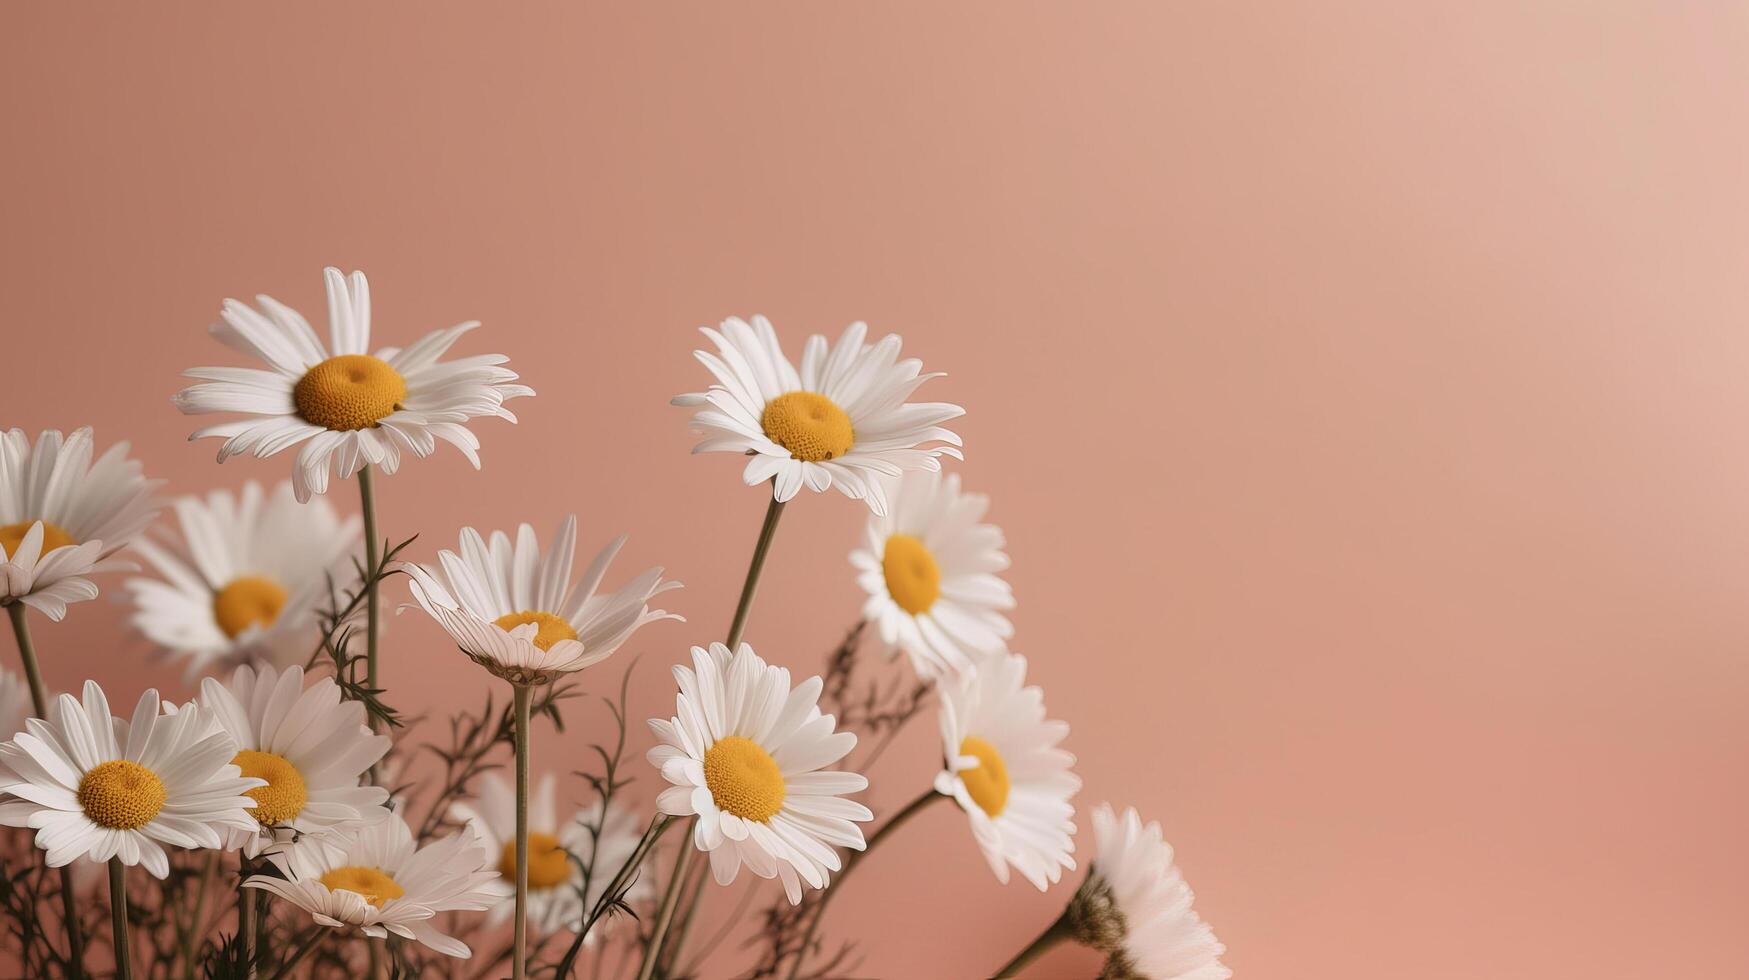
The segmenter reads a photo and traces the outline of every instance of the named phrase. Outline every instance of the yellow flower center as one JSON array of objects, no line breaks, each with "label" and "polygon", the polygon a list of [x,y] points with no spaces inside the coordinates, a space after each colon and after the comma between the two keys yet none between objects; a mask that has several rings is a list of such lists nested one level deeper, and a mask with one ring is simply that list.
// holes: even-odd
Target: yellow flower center
[{"label": "yellow flower center", "polygon": [[978,768],[961,771],[959,775],[973,801],[991,818],[998,817],[1004,810],[1010,794],[1011,784],[1005,762],[994,745],[977,736],[967,736],[959,747],[959,755],[975,757],[979,762]]},{"label": "yellow flower center", "polygon": [[[44,555],[58,548],[78,544],[77,540],[62,527],[43,520],[43,539],[40,553]],[[15,554],[24,537],[36,522],[33,520],[0,526],[0,546],[4,546],[5,552],[8,556]]]},{"label": "yellow flower center", "polygon": [[310,423],[337,431],[350,431],[372,427],[396,410],[407,394],[406,381],[389,364],[371,355],[349,354],[328,358],[307,371],[293,388],[293,400],[300,416]]},{"label": "yellow flower center", "polygon": [[831,400],[815,392],[797,391],[781,395],[767,403],[761,417],[761,425],[768,438],[790,451],[793,458],[811,462],[819,462],[842,456],[853,447],[855,439],[851,421],[848,415]]},{"label": "yellow flower center", "polygon": [[231,761],[240,768],[242,776],[263,779],[269,784],[246,791],[246,795],[257,801],[252,813],[262,825],[272,825],[291,820],[300,813],[307,801],[307,789],[303,778],[296,767],[280,755],[256,750],[241,750]]},{"label": "yellow flower center", "polygon": [[740,736],[727,736],[717,741],[705,754],[703,765],[707,785],[718,808],[745,819],[764,823],[779,812],[785,797],[785,784],[779,767],[766,750],[750,739]]},{"label": "yellow flower center", "polygon": [[537,632],[532,642],[543,651],[549,650],[554,644],[564,640],[575,640],[578,635],[575,629],[569,622],[554,614],[542,611],[523,611],[505,615],[494,620],[494,624],[505,631],[530,623],[537,623]]},{"label": "yellow flower center", "polygon": [[370,904],[380,908],[387,902],[405,896],[405,890],[388,874],[378,868],[359,866],[342,866],[324,873],[318,881],[331,891],[343,890],[359,894]]},{"label": "yellow flower center", "polygon": [[[554,835],[530,831],[528,838],[528,884],[531,889],[542,890],[557,887],[570,879],[570,864],[568,855]],[[515,871],[515,841],[513,837],[505,843],[498,867],[500,874],[508,880],[514,881]]]},{"label": "yellow flower center", "polygon": [[167,801],[167,792],[157,773],[137,763],[125,760],[112,760],[100,764],[88,771],[81,780],[77,793],[78,802],[88,818],[101,827],[122,830],[134,830],[144,826],[156,817]]},{"label": "yellow flower center", "polygon": [[899,606],[912,615],[918,615],[928,611],[940,595],[941,573],[933,555],[918,538],[904,534],[893,534],[886,540],[883,558],[883,571],[889,594]]},{"label": "yellow flower center", "polygon": [[213,596],[213,611],[216,623],[228,637],[235,638],[253,625],[269,626],[276,620],[288,598],[287,590],[274,579],[264,576],[245,576],[233,580]]}]

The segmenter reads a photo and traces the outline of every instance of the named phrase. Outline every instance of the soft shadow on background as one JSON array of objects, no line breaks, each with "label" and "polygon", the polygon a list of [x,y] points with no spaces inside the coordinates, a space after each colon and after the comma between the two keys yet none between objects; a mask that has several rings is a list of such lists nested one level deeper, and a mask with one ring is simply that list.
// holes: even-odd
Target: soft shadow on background
[{"label": "soft shadow on background", "polygon": [[[169,402],[185,366],[243,362],[204,336],[224,297],[268,292],[321,320],[324,263],[370,273],[379,344],[478,317],[458,355],[502,350],[538,391],[516,425],[482,422],[483,473],[451,451],[381,482],[386,534],[422,533],[416,554],[452,545],[457,528],[581,518],[585,548],[629,531],[620,573],[662,562],[688,586],[665,603],[691,620],[651,628],[589,682],[605,693],[638,654],[633,717],[672,712],[667,665],[724,630],[764,504],[730,459],[696,457],[672,393],[702,388],[694,328],[732,314],[768,313],[790,345],[863,318],[947,376],[925,394],[965,405],[966,485],[990,493],[1014,557],[1017,639],[1081,763],[1083,809],[1108,798],[1161,821],[1239,977],[1733,977],[1749,972],[1743,842],[1749,562],[1748,343],[1749,20],[1733,5],[1555,4],[1410,9],[1396,3],[692,7],[583,11],[575,5],[307,4],[276,11],[215,3],[153,8],[12,4],[0,32],[0,305],[5,427],[95,426],[101,444],[125,436],[174,493],[286,476],[289,460],[214,462]],[[994,882],[958,814],[942,807],[907,827],[835,902],[830,930],[861,945],[870,975],[958,977],[990,970],[1037,932],[1069,895]],[[812,673],[860,608],[847,558],[863,514],[835,493],[790,507],[748,636],[768,659]],[[38,630],[53,686],[99,672],[123,705],[153,676],[110,600]],[[482,678],[422,616],[390,623],[387,685],[434,719],[476,701]],[[911,798],[940,762],[928,717],[869,773],[877,811]],[[569,771],[603,725],[580,718],[573,736],[546,739],[535,757]],[[1037,975],[1085,976],[1096,957],[1064,948]],[[720,974],[745,959],[731,939]]]}]

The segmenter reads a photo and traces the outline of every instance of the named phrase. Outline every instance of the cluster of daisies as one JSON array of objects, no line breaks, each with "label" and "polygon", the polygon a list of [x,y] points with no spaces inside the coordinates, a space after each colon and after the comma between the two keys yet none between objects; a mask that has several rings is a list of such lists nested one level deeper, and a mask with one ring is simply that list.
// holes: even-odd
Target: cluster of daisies
[{"label": "cluster of daisies", "polygon": [[[371,347],[371,295],[364,275],[327,269],[328,336],[324,342],[299,312],[269,297],[225,302],[212,336],[261,365],[196,368],[174,404],[184,412],[240,415],[193,433],[224,440],[217,456],[295,454],[289,481],[163,501],[123,443],[97,455],[91,430],[0,437],[0,603],[10,611],[25,676],[0,671],[0,797],[0,825],[30,829],[47,867],[109,863],[112,901],[122,910],[127,867],[164,879],[178,850],[234,853],[242,891],[270,895],[303,914],[311,938],[283,954],[282,974],[336,931],[412,943],[458,958],[474,952],[449,926],[459,911],[511,929],[510,970],[519,979],[532,968],[528,933],[588,943],[603,908],[642,908],[640,979],[676,971],[686,930],[671,930],[695,853],[722,886],[747,870],[780,883],[789,904],[833,887],[884,833],[926,802],[953,800],[998,881],[1017,875],[1043,891],[1075,869],[1075,762],[1012,640],[1006,546],[983,495],[966,491],[941,460],[960,458],[956,405],[912,400],[928,374],[892,334],[872,341],[859,322],[833,342],[813,335],[794,364],[764,317],[703,330],[713,349],[695,352],[715,380],[705,391],[677,396],[702,438],[694,451],[744,454],[746,484],[769,487],[770,506],[729,637],[695,646],[674,669],[674,715],[648,721],[656,742],[645,755],[665,783],[647,820],[608,792],[570,804],[553,770],[531,779],[530,705],[556,684],[609,658],[645,626],[682,618],[652,605],[680,584],[651,567],[610,590],[603,585],[625,539],[617,536],[577,570],[578,520],[568,516],[544,543],[530,524],[482,533],[470,527],[426,562],[381,556],[370,480],[447,442],[480,467],[475,419],[517,420],[504,404],[534,394],[498,354],[445,358],[476,322],[435,331],[405,347]],[[937,705],[942,763],[918,780],[919,801],[867,838],[866,777],[842,768],[858,737],[821,708],[823,681],[766,661],[741,634],[782,509],[805,487],[865,501],[870,518],[849,560],[867,597],[862,616],[883,652],[926,685]],[[366,707],[381,691],[340,675],[350,641],[377,680],[380,586],[404,575],[408,610],[423,611],[467,658],[510,688],[514,779],[479,771],[434,819],[415,826],[384,773],[397,746]],[[1105,976],[1217,978],[1229,975],[1157,825],[1104,806],[1094,811],[1095,860],[1058,921],[1002,972],[1018,971],[1045,945],[1067,937],[1105,953]],[[42,682],[26,608],[54,621],[98,593],[95,576],[124,571],[131,625],[196,685],[185,704],[145,691],[129,716],[115,715],[100,684],[52,697]],[[332,477],[358,481],[363,514],[344,517],[325,495]],[[664,883],[650,855],[670,825],[683,832]],[[116,968],[126,976],[131,953],[118,926]],[[790,954],[792,977],[814,949],[806,939]],[[238,901],[238,931],[252,935],[249,902]],[[68,935],[68,962],[79,972],[79,936]]]}]

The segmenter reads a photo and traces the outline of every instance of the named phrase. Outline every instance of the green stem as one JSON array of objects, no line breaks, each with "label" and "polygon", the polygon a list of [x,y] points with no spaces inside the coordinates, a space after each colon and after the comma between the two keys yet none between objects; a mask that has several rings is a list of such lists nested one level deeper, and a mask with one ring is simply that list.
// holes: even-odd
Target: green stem
[{"label": "green stem", "polygon": [[[777,528],[786,504],[777,500],[774,494],[769,503],[742,588],[726,642],[731,655],[735,653],[743,637],[754,599]],[[671,951],[666,951],[662,962],[670,965],[678,959],[684,947],[704,889],[706,875],[700,874],[692,883],[684,900],[685,911],[681,915],[680,924]]]},{"label": "green stem", "polygon": [[108,869],[109,889],[111,902],[113,943],[116,971],[116,980],[131,980],[132,970],[125,885],[125,867],[120,858],[110,858]]},{"label": "green stem", "polygon": [[270,980],[285,980],[291,976],[294,968],[310,953],[318,946],[328,931],[325,927],[319,926],[311,930],[308,936],[296,949],[292,956],[282,964],[278,970],[273,974]]},{"label": "green stem", "polygon": [[932,789],[926,791],[888,819],[885,824],[869,838],[863,850],[850,852],[838,876],[820,896],[817,908],[810,920],[787,977],[792,980],[798,976],[815,934],[823,918],[831,899],[842,890],[844,882],[868,854],[893,831],[904,824],[935,800],[947,798]]},{"label": "green stem", "polygon": [[[31,693],[35,717],[48,721],[48,699],[26,616],[27,606],[14,600],[7,607],[20,656]],[[59,868],[59,880],[64,924],[68,935],[70,969],[74,976],[83,976],[83,938],[77,911],[71,865]]]},{"label": "green stem", "polygon": [[1049,926],[1030,944],[993,975],[996,979],[1013,977],[1045,952],[1073,936],[1069,925],[1067,911]]},{"label": "green stem", "polygon": [[[367,686],[374,694],[378,689],[379,595],[379,580],[375,573],[379,557],[374,495],[371,468],[367,465],[359,470],[358,475],[365,544],[367,631]],[[369,721],[373,730],[378,726],[374,717]]]},{"label": "green stem", "polygon": [[240,857],[239,875],[238,932],[243,949],[246,977],[253,980],[257,977],[257,906],[259,895],[258,890],[243,886],[250,876],[249,859]]},{"label": "green stem", "polygon": [[645,947],[637,980],[650,980],[655,970],[665,937],[674,914],[681,883],[685,878],[696,849],[691,837],[691,826],[697,821],[695,816],[688,824],[688,831],[680,843],[680,854],[663,898],[651,936]]},{"label": "green stem", "polygon": [[525,980],[527,968],[528,840],[529,734],[532,688],[522,685],[514,685],[515,730],[514,734],[516,795],[515,812],[515,893],[512,965],[514,980]]}]

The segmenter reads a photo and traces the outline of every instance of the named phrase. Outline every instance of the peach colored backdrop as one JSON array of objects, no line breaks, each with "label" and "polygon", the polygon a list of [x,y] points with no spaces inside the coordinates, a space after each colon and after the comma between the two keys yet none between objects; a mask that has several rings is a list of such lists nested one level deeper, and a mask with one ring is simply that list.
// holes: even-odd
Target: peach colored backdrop
[{"label": "peach colored backdrop", "polygon": [[[931,394],[967,405],[965,480],[992,494],[1014,558],[1018,638],[1082,762],[1084,806],[1109,797],[1160,820],[1242,977],[1737,977],[1749,972],[1744,705],[1749,692],[1748,394],[1749,22],[1737,4],[1583,3],[1420,5],[1362,3],[639,5],[8,5],[0,35],[0,304],[5,426],[96,426],[102,443],[125,436],[177,493],[285,475],[286,459],[217,465],[168,402],[183,366],[239,362],[203,335],[224,296],[269,292],[320,317],[322,264],[369,271],[381,343],[471,317],[487,323],[461,350],[508,352],[540,397],[517,406],[524,424],[483,423],[484,472],[449,453],[385,481],[385,531],[448,545],[457,528],[581,514],[588,539],[632,532],[622,571],[661,561],[688,585],[671,603],[693,622],[642,633],[636,716],[672,709],[664,665],[724,629],[763,504],[729,459],[689,457],[685,417],[666,398],[704,384],[693,328],[731,314],[768,313],[790,343],[862,317],[950,375]],[[879,976],[971,977],[1005,960],[1069,895],[994,883],[956,813],[930,811],[849,885],[830,920]],[[863,513],[834,494],[790,508],[749,636],[768,657],[811,672],[860,606],[845,558]],[[39,632],[58,686],[96,672],[131,696],[150,676],[102,600]],[[405,616],[391,627],[387,683],[411,703],[442,712],[472,701],[482,682],[429,624]],[[910,797],[937,761],[927,719],[871,772],[877,809]],[[1095,958],[1064,950],[1035,975],[1088,975]],[[579,766],[578,740],[544,739],[549,764]]]}]

